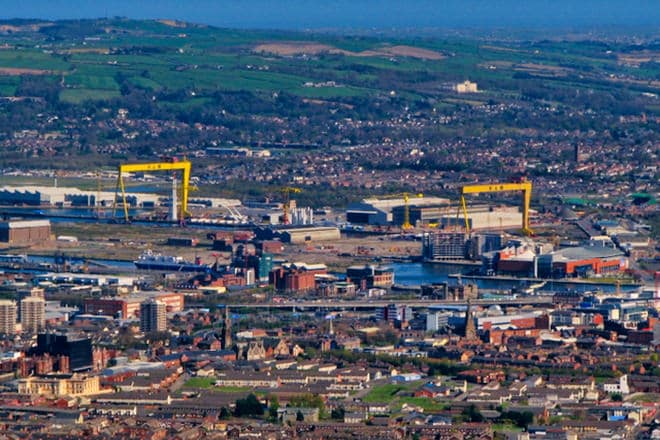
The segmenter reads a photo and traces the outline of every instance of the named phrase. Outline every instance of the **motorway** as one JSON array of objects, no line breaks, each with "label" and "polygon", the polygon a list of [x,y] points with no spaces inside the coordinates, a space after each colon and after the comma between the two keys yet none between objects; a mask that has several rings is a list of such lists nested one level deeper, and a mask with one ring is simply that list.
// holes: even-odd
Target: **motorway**
[{"label": "motorway", "polygon": [[[332,309],[336,310],[357,309],[371,309],[384,307],[390,304],[397,303],[417,308],[425,308],[437,306],[463,306],[467,305],[467,301],[431,300],[392,299],[388,300],[356,301],[330,301],[326,300],[314,301],[310,300],[296,301],[291,301],[280,303],[249,303],[227,304],[232,309],[242,308],[265,309]],[[511,298],[495,299],[480,299],[471,301],[471,305],[485,306],[496,305],[511,306],[534,305],[532,306],[548,305],[552,305],[552,296],[536,296],[532,297]]]}]

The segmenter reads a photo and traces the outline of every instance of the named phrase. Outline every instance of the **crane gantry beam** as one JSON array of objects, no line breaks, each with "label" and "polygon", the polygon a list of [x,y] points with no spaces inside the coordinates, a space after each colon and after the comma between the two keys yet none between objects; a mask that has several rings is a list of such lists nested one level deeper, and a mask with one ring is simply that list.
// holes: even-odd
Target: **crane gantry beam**
[{"label": "crane gantry beam", "polygon": [[167,171],[182,171],[183,175],[182,180],[181,213],[180,219],[183,220],[188,213],[187,209],[190,186],[189,184],[191,171],[191,162],[186,160],[177,161],[175,160],[171,162],[160,162],[129,164],[119,164],[117,185],[121,190],[125,221],[129,222],[128,207],[126,200],[126,193],[123,175],[127,173],[142,172]]},{"label": "crane gantry beam", "polygon": [[532,183],[528,181],[524,181],[516,183],[504,183],[484,184],[468,185],[463,187],[461,193],[461,204],[465,220],[466,234],[470,234],[470,229],[465,195],[469,194],[516,191],[520,191],[523,193],[522,216],[522,230],[524,234],[529,235],[533,234],[529,224],[529,214],[531,199]]}]

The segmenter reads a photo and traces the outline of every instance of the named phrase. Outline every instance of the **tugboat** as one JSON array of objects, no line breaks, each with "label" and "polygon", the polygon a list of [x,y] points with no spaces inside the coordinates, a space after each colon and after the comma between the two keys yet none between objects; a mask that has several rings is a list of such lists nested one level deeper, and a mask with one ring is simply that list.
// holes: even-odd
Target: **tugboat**
[{"label": "tugboat", "polygon": [[211,270],[210,266],[203,264],[198,256],[193,263],[185,260],[179,256],[175,256],[163,255],[159,253],[155,253],[150,250],[145,250],[134,262],[135,266],[141,270],[175,271],[180,272],[207,272]]}]

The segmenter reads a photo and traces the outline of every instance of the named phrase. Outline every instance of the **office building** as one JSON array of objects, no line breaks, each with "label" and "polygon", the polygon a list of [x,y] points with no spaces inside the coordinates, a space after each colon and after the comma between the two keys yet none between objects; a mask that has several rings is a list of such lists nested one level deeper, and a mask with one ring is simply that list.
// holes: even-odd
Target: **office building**
[{"label": "office building", "polygon": [[154,299],[150,299],[140,304],[140,330],[145,333],[156,332],[161,332],[166,330],[167,323],[166,308],[166,304]]},{"label": "office building", "polygon": [[6,300],[0,300],[0,334],[14,334],[16,327],[17,306],[14,301]]},{"label": "office building", "polygon": [[35,334],[45,328],[45,300],[42,298],[29,296],[21,300],[20,305],[20,320],[23,332],[31,334]]},{"label": "office building", "polygon": [[93,355],[91,339],[82,337],[75,337],[67,335],[48,333],[43,333],[38,335],[37,340],[36,354],[41,355],[47,354],[51,356],[63,356],[68,358],[69,365],[69,369],[74,372],[92,369],[93,363]]}]

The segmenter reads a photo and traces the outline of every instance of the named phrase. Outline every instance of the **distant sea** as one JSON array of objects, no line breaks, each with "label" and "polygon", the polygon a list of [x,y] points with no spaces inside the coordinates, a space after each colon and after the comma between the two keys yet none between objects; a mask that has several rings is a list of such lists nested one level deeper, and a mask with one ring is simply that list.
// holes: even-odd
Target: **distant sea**
[{"label": "distant sea", "polygon": [[111,17],[118,16],[139,19],[166,18],[222,27],[297,30],[372,30],[377,31],[447,29],[520,30],[559,29],[577,32],[593,29],[605,30],[625,29],[629,32],[648,30],[657,31],[660,20],[660,0],[346,0],[106,0],[8,0],[1,2],[0,18],[74,19]]}]

